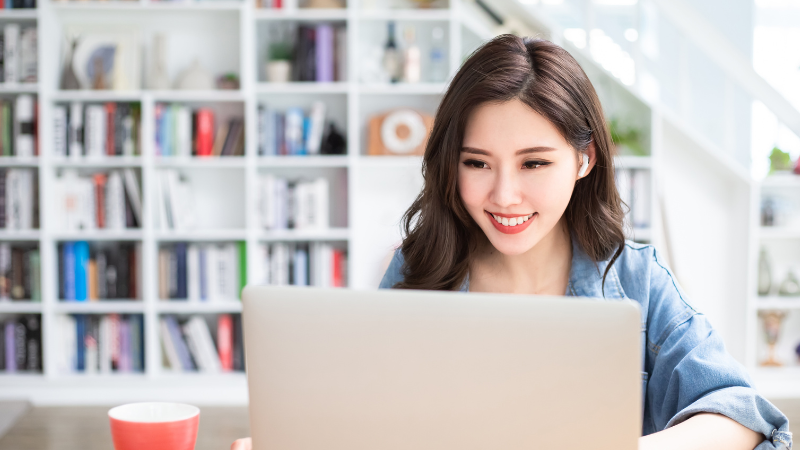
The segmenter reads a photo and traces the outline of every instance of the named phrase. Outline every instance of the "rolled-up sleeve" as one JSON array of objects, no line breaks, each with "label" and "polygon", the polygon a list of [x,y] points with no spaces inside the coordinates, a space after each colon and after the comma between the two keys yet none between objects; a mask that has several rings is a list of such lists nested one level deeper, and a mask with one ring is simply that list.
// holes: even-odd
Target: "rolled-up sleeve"
[{"label": "rolled-up sleeve", "polygon": [[697,311],[689,304],[669,271],[658,263],[651,272],[650,307],[648,316],[647,345],[645,368],[650,372],[645,406],[652,423],[644,428],[659,431],[682,422],[697,413],[706,412],[722,414],[750,429],[764,435],[765,439],[756,449],[791,449],[792,439],[788,421],[785,415],[755,390],[744,367],[727,352],[721,337],[713,328],[705,316]]}]

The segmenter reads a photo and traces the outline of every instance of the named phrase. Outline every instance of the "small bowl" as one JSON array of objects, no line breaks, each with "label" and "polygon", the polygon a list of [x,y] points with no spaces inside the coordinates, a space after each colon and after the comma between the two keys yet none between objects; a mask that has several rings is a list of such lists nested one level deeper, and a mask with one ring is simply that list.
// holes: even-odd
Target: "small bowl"
[{"label": "small bowl", "polygon": [[128,403],[108,410],[112,437],[115,450],[194,450],[199,422],[199,408],[187,404],[159,402]]}]

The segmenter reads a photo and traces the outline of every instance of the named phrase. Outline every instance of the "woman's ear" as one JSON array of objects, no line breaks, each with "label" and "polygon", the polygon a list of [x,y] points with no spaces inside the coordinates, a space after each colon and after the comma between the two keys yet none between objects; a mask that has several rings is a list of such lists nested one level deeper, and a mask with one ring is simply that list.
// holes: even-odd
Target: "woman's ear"
[{"label": "woman's ear", "polygon": [[593,139],[589,144],[584,152],[580,152],[580,155],[578,179],[587,177],[596,163],[596,149],[595,144]]}]

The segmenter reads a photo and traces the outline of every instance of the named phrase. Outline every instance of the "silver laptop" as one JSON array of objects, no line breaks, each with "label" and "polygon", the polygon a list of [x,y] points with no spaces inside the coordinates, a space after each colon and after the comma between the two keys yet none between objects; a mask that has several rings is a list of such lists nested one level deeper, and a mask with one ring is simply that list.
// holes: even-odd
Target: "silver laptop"
[{"label": "silver laptop", "polygon": [[636,449],[641,430],[641,320],[638,305],[632,302],[515,295],[396,290],[370,291],[284,287],[248,286],[243,293],[243,319],[253,450],[429,450]]}]

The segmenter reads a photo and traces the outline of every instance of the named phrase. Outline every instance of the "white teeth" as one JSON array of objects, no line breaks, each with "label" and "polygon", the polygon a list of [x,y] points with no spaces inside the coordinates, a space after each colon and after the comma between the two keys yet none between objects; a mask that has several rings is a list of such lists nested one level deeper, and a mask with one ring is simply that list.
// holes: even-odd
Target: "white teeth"
[{"label": "white teeth", "polygon": [[517,218],[517,224],[521,224],[526,220],[525,216],[522,216]]},{"label": "white teeth", "polygon": [[495,220],[499,223],[502,223],[502,221],[500,217],[495,215],[492,215]]},{"label": "white teeth", "polygon": [[526,216],[522,216],[511,218],[501,217],[490,213],[495,220],[499,223],[505,226],[516,226],[528,221],[532,218],[535,213],[530,214]]},{"label": "white teeth", "polygon": [[508,222],[509,226],[516,226],[517,224],[517,218],[510,218]]},{"label": "white teeth", "polygon": [[508,218],[503,217],[501,223],[505,226],[509,226],[509,222]]}]

